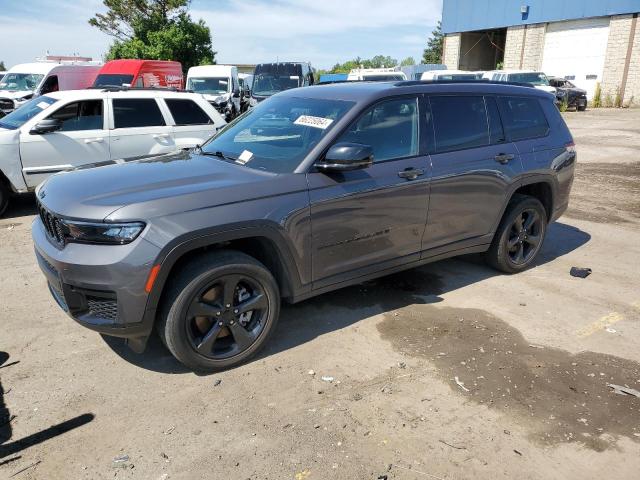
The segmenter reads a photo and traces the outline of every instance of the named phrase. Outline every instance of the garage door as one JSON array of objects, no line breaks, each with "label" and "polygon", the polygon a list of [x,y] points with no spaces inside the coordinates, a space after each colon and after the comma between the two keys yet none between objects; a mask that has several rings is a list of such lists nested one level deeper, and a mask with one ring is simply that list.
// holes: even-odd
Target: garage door
[{"label": "garage door", "polygon": [[592,97],[597,82],[601,82],[602,78],[609,32],[609,17],[551,23],[547,25],[544,48],[542,68],[547,75],[567,78],[579,87],[587,90],[589,99]]}]

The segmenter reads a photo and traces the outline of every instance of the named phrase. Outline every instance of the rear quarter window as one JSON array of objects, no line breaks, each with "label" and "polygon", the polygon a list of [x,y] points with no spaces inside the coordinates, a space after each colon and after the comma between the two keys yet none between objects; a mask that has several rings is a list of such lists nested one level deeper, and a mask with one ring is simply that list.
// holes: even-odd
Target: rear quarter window
[{"label": "rear quarter window", "polygon": [[213,124],[212,120],[197,103],[192,100],[184,99],[166,99],[165,101],[174,119],[177,126],[194,125],[202,125]]},{"label": "rear quarter window", "polygon": [[502,108],[502,119],[505,130],[512,141],[543,137],[547,135],[549,131],[549,126],[545,115],[538,99],[533,97],[501,97],[500,101]]}]

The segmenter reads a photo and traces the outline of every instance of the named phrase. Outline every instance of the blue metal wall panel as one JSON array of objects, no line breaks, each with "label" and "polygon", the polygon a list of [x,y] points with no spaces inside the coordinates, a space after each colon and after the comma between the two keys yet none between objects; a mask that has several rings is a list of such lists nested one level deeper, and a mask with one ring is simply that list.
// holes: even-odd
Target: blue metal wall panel
[{"label": "blue metal wall panel", "polygon": [[[640,12],[640,0],[443,0],[443,11],[442,28],[444,33],[451,33],[478,30],[497,28],[519,25],[615,15]],[[529,5],[528,14],[522,15],[520,11],[521,5]]]}]

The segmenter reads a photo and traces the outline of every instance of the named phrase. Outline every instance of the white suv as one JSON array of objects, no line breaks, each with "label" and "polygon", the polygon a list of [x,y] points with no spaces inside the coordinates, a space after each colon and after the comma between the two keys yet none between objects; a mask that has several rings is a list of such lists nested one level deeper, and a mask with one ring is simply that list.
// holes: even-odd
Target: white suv
[{"label": "white suv", "polygon": [[51,174],[84,165],[126,158],[167,153],[177,150],[191,148],[203,143],[226,123],[221,115],[199,94],[161,90],[77,90],[52,93],[35,98],[0,120],[0,215],[6,207],[10,193],[31,191]]}]

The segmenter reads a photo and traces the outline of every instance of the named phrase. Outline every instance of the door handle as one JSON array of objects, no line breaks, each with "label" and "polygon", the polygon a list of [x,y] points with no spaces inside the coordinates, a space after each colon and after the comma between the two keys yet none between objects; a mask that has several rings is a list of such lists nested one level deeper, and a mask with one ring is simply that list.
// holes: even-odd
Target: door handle
[{"label": "door handle", "polygon": [[424,169],[408,168],[404,170],[397,173],[400,178],[404,178],[410,180],[414,180],[418,178],[420,176],[424,174]]},{"label": "door handle", "polygon": [[511,160],[515,158],[515,154],[506,154],[500,153],[502,154],[499,154],[494,157],[495,161],[500,163],[502,164],[506,164]]},{"label": "door handle", "polygon": [[84,142],[85,144],[96,143],[103,143],[105,139],[101,138],[92,138],[90,139],[85,139]]}]

